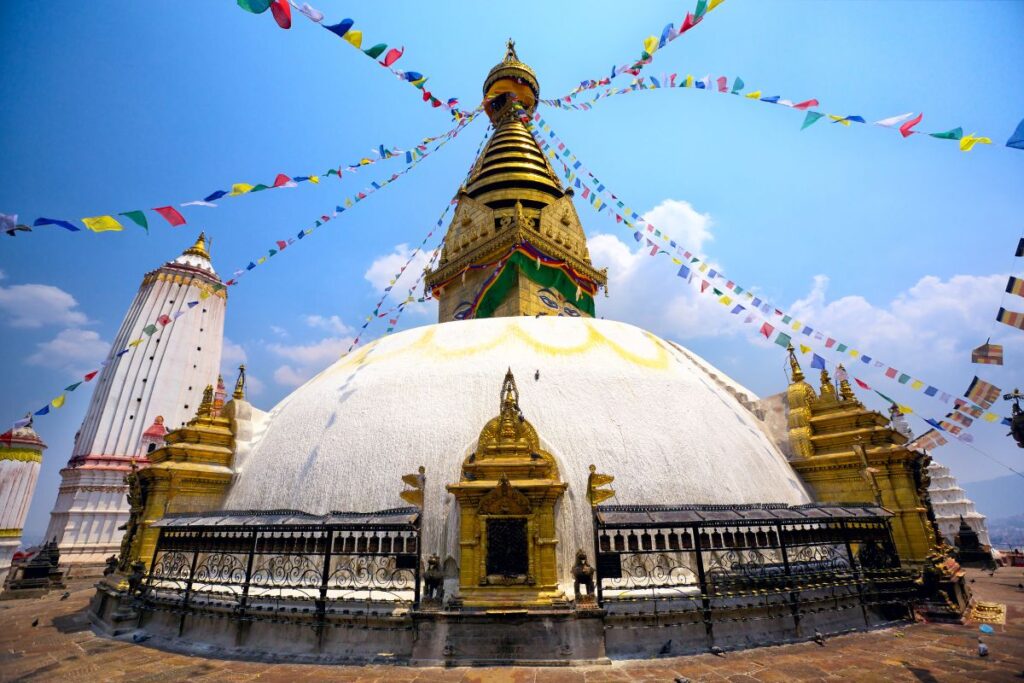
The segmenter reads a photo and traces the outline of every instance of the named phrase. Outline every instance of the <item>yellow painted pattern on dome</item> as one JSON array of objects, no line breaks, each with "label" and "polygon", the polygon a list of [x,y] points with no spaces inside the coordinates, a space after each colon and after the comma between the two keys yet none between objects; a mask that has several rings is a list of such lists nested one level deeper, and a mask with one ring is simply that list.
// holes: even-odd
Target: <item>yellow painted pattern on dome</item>
[{"label": "yellow painted pattern on dome", "polygon": [[656,336],[646,331],[640,331],[651,343],[656,356],[646,357],[632,351],[602,333],[589,323],[583,322],[588,334],[581,342],[566,346],[549,343],[537,338],[516,322],[504,327],[501,333],[486,341],[462,348],[447,348],[436,341],[437,329],[433,326],[429,327],[414,341],[397,349],[379,352],[378,347],[383,340],[376,340],[360,351],[345,357],[343,361],[324,372],[332,374],[355,365],[376,363],[410,352],[419,352],[432,359],[450,359],[470,357],[494,349],[515,339],[529,346],[540,353],[556,356],[578,355],[601,348],[608,348],[624,360],[638,366],[665,371],[669,366],[670,356]]}]

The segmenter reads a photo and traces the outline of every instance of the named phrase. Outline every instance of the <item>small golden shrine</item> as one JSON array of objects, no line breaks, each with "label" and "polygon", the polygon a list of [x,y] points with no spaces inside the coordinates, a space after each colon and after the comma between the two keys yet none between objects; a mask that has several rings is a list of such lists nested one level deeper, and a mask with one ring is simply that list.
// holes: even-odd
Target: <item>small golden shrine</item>
[{"label": "small golden shrine", "polygon": [[460,506],[460,599],[466,607],[517,608],[564,606],[567,600],[558,586],[557,545],[555,526],[555,505],[568,485],[560,481],[557,465],[552,455],[541,449],[536,430],[523,416],[518,403],[519,393],[510,369],[504,378],[499,415],[488,422],[481,431],[476,450],[463,461],[461,482],[446,486]]}]

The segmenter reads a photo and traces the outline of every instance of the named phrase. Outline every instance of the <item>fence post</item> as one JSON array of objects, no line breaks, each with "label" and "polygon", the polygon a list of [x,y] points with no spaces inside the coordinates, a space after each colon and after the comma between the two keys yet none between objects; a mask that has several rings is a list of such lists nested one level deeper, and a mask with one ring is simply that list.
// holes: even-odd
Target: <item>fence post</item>
[{"label": "fence post", "polygon": [[325,533],[325,545],[322,560],[322,578],[319,593],[319,598],[316,602],[317,620],[317,630],[318,648],[322,648],[322,639],[324,630],[326,615],[326,604],[330,575],[331,558],[333,550],[333,529],[328,529]]},{"label": "fence post", "polygon": [[698,580],[701,592],[702,616],[708,640],[708,644],[709,648],[714,645],[713,623],[711,616],[711,607],[709,591],[702,553],[702,546],[700,538],[700,526],[694,522],[690,527],[693,538],[698,576]]},{"label": "fence post", "polygon": [[850,542],[850,532],[846,521],[841,521],[840,526],[847,555],[857,592],[863,619],[866,626],[870,626],[864,596],[864,587],[862,583],[861,572]]},{"label": "fence post", "polygon": [[781,522],[775,522],[775,528],[778,539],[781,554],[783,561],[790,606],[794,621],[794,625],[797,636],[800,635],[799,592],[795,587],[796,585],[792,572],[786,544],[784,540],[783,531]]},{"label": "fence post", "polygon": [[203,537],[203,532],[199,531],[197,534],[193,548],[193,556],[187,581],[185,595],[182,604],[182,612],[179,623],[179,637],[183,636],[186,613],[188,611],[191,597],[193,582]]},{"label": "fence post", "polygon": [[596,602],[599,607],[603,608],[603,579],[598,569],[599,564],[598,560],[598,556],[601,551],[599,542],[598,519],[596,506],[591,505],[591,508],[594,561]]}]

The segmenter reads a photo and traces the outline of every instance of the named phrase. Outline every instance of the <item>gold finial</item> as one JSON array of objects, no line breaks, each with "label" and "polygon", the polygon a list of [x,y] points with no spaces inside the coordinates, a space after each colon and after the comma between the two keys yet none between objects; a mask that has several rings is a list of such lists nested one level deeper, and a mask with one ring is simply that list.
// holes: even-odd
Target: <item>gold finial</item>
[{"label": "gold finial", "polygon": [[245,365],[241,364],[239,367],[239,373],[236,382],[233,394],[233,399],[241,400],[245,400]]},{"label": "gold finial", "polygon": [[517,55],[515,48],[515,41],[510,37],[507,42],[505,59],[503,61],[508,63],[520,61]]},{"label": "gold finial", "polygon": [[820,378],[821,385],[820,388],[820,395],[822,399],[829,399],[833,401],[837,399],[834,385],[833,385],[827,369],[822,368]]},{"label": "gold finial", "polygon": [[795,354],[795,350],[792,344],[789,344],[787,348],[789,355],[789,361],[791,369],[791,382],[796,383],[804,381],[805,378]]},{"label": "gold finial", "polygon": [[204,390],[202,400],[197,412],[197,417],[210,417],[213,409],[213,386],[209,383]]},{"label": "gold finial", "polygon": [[501,409],[503,413],[507,406],[513,408],[518,414],[519,410],[518,400],[519,394],[512,371],[508,368],[503,384],[501,392]]},{"label": "gold finial", "polygon": [[207,244],[205,236],[205,232],[201,232],[193,246],[190,247],[183,252],[183,255],[196,255],[208,259],[210,258],[207,248]]},{"label": "gold finial", "polygon": [[855,400],[855,395],[852,390],[848,381],[848,374],[842,364],[837,365],[837,376],[839,380],[840,388],[840,395],[843,400]]}]

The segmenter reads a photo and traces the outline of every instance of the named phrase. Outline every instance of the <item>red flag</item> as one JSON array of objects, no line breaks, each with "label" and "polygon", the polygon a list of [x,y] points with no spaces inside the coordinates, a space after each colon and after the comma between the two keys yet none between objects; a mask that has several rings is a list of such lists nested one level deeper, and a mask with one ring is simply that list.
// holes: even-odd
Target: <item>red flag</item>
[{"label": "red flag", "polygon": [[728,92],[727,77],[722,76],[717,78],[718,91],[723,93]]},{"label": "red flag", "polygon": [[771,337],[774,330],[773,326],[772,326],[766,322],[761,325],[760,333],[767,339]]},{"label": "red flag", "polygon": [[890,378],[895,378],[898,371],[894,368],[890,367],[886,370],[885,375]]},{"label": "red flag", "polygon": [[276,241],[276,243],[279,248],[279,250],[284,250],[287,246],[287,242],[278,240],[280,241]]},{"label": "red flag", "polygon": [[291,26],[291,8],[286,0],[273,0],[271,4],[271,10],[274,18],[281,29],[289,29]]},{"label": "red flag", "polygon": [[826,341],[826,345],[825,343],[826,348],[831,348],[836,344],[836,340],[833,339],[829,337]]},{"label": "red flag", "polygon": [[710,283],[706,280],[702,280],[701,287],[701,293],[704,293],[709,286],[710,288]]},{"label": "red flag", "polygon": [[173,227],[175,227],[186,224],[186,221],[182,215],[172,206],[154,208],[152,209],[159,214]]},{"label": "red flag", "polygon": [[898,128],[904,138],[908,137],[916,131],[910,130],[923,120],[923,112],[916,117],[906,122]]},{"label": "red flag", "polygon": [[684,33],[700,22],[700,19],[695,19],[692,13],[688,12],[679,30],[679,35]]},{"label": "red flag", "polygon": [[171,323],[171,319],[167,314],[163,314],[158,317],[157,321],[161,326],[165,326]]},{"label": "red flag", "polygon": [[98,373],[98,371],[94,371],[90,372],[84,376],[84,381],[88,382],[92,380]]},{"label": "red flag", "polygon": [[870,390],[870,386],[868,385],[864,382],[859,379],[855,378],[854,378],[857,385],[866,390]]},{"label": "red flag", "polygon": [[[275,179],[273,186],[276,187],[280,187],[286,184],[291,181],[290,177],[284,174],[278,174]],[[340,171],[339,174],[340,177]]]},{"label": "red flag", "polygon": [[397,61],[404,53],[404,46],[400,49],[390,49],[386,54],[384,58],[380,63],[385,67],[389,67]]},{"label": "red flag", "polygon": [[818,100],[814,99],[812,99],[793,105],[794,109],[802,110],[806,110],[813,106],[818,106],[819,104]]}]

